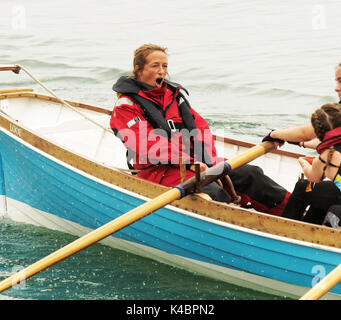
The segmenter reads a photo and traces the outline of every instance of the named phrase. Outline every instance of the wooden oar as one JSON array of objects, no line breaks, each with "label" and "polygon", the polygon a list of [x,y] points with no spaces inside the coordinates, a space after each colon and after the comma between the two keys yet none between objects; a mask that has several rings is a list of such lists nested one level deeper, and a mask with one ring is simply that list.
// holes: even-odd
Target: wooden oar
[{"label": "wooden oar", "polygon": [[324,295],[341,281],[341,264],[340,264],[335,268],[312,288],[305,294],[299,299],[301,300],[317,300],[323,296]]},{"label": "wooden oar", "polygon": [[[169,204],[175,200],[179,199],[194,191],[198,185],[195,176],[168,191],[130,211],[126,213],[97,229],[89,233],[60,249],[15,274],[0,282],[0,292],[1,292],[38,273],[70,256],[91,245],[126,227],[153,212]],[[275,145],[271,142],[264,142],[229,160],[212,167],[201,173],[199,187],[202,187],[224,176],[233,170],[245,164],[274,149]]]}]

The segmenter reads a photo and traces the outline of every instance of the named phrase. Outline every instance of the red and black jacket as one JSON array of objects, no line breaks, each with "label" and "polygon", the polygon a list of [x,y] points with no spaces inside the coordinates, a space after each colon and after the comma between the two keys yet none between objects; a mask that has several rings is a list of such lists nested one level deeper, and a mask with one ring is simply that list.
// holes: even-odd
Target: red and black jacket
[{"label": "red and black jacket", "polygon": [[114,84],[113,89],[119,96],[112,114],[110,125],[114,132],[124,143],[129,152],[129,158],[134,158],[134,169],[144,169],[153,165],[166,164],[178,166],[181,156],[185,163],[203,162],[210,166],[214,165],[218,160],[212,134],[207,123],[189,104],[187,100],[180,90],[187,92],[181,85],[166,80],[161,88],[157,88],[128,77],[122,77]]}]

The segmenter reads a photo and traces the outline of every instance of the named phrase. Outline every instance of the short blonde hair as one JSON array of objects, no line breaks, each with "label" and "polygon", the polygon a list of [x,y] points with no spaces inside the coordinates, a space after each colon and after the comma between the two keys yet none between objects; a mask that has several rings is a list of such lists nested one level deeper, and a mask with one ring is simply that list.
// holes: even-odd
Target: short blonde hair
[{"label": "short blonde hair", "polygon": [[167,54],[167,49],[166,47],[162,47],[158,45],[152,44],[144,44],[138,48],[134,51],[133,68],[133,70],[130,75],[131,78],[136,79],[137,79],[137,72],[143,69],[146,63],[146,59],[149,54],[155,51],[161,51]]}]

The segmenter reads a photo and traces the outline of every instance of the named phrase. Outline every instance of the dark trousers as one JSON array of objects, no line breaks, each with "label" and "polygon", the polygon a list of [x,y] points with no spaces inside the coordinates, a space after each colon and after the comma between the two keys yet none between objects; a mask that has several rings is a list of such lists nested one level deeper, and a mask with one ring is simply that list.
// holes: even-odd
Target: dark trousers
[{"label": "dark trousers", "polygon": [[253,201],[260,203],[268,208],[274,208],[281,204],[287,195],[287,191],[281,186],[270,178],[264,174],[263,170],[260,167],[252,165],[245,165],[233,171],[229,175],[237,192],[248,197]]},{"label": "dark trousers", "polygon": [[[289,199],[283,211],[282,216],[288,218],[316,224],[322,224],[326,215],[328,208],[332,205],[341,204],[341,192],[332,181],[323,181],[319,183],[310,183],[307,179],[296,183],[294,190]],[[308,206],[310,206],[306,214],[305,213]]]},{"label": "dark trousers", "polygon": [[[252,165],[245,165],[233,171],[229,175],[237,194],[241,196],[241,206],[246,206],[249,204],[258,211],[277,215],[281,215],[283,209],[290,194],[286,190],[263,173],[263,171],[260,167]],[[202,192],[209,194],[212,199],[218,201],[229,203],[231,200],[231,196],[224,190],[228,190],[228,186],[224,185],[224,189],[214,182],[201,189]]]},{"label": "dark trousers", "polygon": [[202,192],[208,194],[211,198],[211,199],[216,201],[230,203],[231,201],[231,197],[226,191],[226,190],[220,187],[217,182],[213,182],[201,188],[200,192]]}]

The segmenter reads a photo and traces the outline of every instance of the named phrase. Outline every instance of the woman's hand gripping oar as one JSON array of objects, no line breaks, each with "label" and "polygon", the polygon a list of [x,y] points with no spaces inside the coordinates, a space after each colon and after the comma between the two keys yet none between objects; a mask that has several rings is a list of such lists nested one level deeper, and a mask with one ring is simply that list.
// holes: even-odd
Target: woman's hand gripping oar
[{"label": "woman's hand gripping oar", "polygon": [[226,175],[231,171],[261,156],[275,148],[275,144],[267,141],[259,145],[255,146],[235,157],[225,162],[222,162],[204,171],[200,175],[200,183],[198,184],[195,177],[193,177],[176,186],[170,190],[130,211],[126,213],[97,229],[89,233],[40,260],[17,273],[0,282],[0,292],[1,292],[40,272],[57,263],[99,241],[120,230],[141,219],[151,213],[195,191],[196,187],[200,188]]}]

